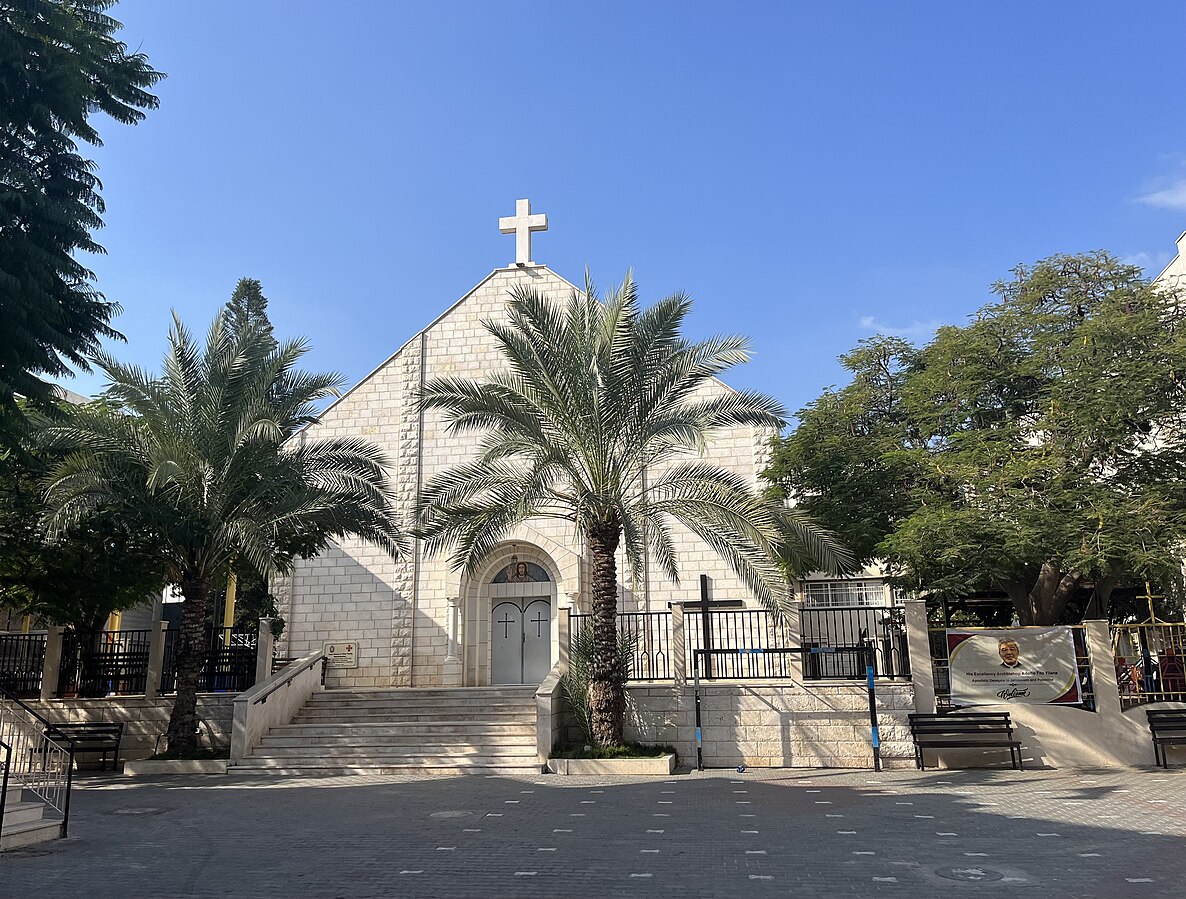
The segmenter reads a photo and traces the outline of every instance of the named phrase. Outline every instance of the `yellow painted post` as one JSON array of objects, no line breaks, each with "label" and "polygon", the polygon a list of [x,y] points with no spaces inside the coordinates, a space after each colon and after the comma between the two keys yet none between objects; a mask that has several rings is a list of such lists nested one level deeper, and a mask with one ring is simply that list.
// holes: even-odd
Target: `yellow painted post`
[{"label": "yellow painted post", "polygon": [[119,631],[122,617],[122,612],[114,611],[110,613],[107,625],[106,630],[111,631]]},{"label": "yellow painted post", "polygon": [[23,616],[21,633],[26,635],[30,633],[31,627],[32,616],[28,614]]},{"label": "yellow painted post", "polygon": [[233,568],[228,577],[224,608],[223,627],[223,639],[225,647],[229,647],[231,643],[231,630],[233,626],[236,595],[237,575]]}]

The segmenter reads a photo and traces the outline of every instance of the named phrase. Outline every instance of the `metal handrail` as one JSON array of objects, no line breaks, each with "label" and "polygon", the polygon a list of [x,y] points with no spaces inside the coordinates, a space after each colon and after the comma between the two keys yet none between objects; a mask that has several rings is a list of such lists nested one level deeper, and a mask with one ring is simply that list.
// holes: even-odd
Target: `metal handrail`
[{"label": "metal handrail", "polygon": [[[18,707],[34,721],[23,720],[16,712],[7,716],[0,715],[0,725],[7,723],[6,731],[15,744],[4,743],[7,750],[4,776],[5,786],[12,771],[12,746],[20,746],[22,753],[27,749],[29,767],[15,772],[23,788],[29,791],[52,809],[62,815],[60,835],[66,837],[70,811],[73,772],[76,748],[76,739],[55,732],[56,725],[6,690],[0,686],[0,712]],[[40,768],[34,768],[31,763],[35,756],[41,760]],[[33,721],[41,726],[41,733],[35,735]],[[62,742],[50,737],[52,731]],[[59,761],[50,764],[51,756]],[[18,767],[26,762],[18,761]]]},{"label": "metal handrail", "polygon": [[2,840],[4,816],[9,783],[9,776],[11,764],[12,747],[0,739],[0,746],[4,751],[4,764],[2,777],[0,777],[0,840]]},{"label": "metal handrail", "polygon": [[[323,676],[327,660],[323,651],[313,655],[310,659],[288,675],[284,680],[278,680],[251,701],[253,705],[266,702],[267,698],[282,686],[288,686],[298,675],[311,668],[316,664],[321,663],[323,667]],[[283,674],[286,668],[277,674]]]},{"label": "metal handrail", "polygon": [[47,729],[52,729],[57,726],[2,686],[0,686],[0,698],[8,700],[16,704],[23,710],[34,718]]}]

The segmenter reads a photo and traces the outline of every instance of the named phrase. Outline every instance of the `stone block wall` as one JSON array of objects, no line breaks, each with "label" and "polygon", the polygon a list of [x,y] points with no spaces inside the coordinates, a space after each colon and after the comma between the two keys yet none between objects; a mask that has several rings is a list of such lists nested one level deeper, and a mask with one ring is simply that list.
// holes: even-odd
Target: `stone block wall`
[{"label": "stone block wall", "polygon": [[[821,767],[866,768],[873,766],[866,690],[863,684],[804,685],[788,681],[767,684],[741,683],[714,683],[701,686],[701,704],[704,764],[708,767]],[[630,686],[627,740],[676,746],[683,765],[695,765],[695,713],[693,688],[668,685]],[[886,767],[912,767],[913,751],[907,716],[913,709],[913,691],[909,684],[878,684],[877,698],[883,763]]]},{"label": "stone block wall", "polygon": [[[120,754],[122,760],[142,759],[154,754],[158,745],[164,746],[163,735],[166,731],[173,704],[172,695],[150,699],[135,697],[80,699],[61,699],[26,702],[30,707],[49,720],[58,723],[105,722],[121,722],[125,725]],[[197,704],[200,744],[208,748],[229,747],[231,739],[234,694],[199,694]],[[80,758],[80,767],[91,767],[92,760],[97,765],[98,755],[85,752]]]},{"label": "stone block wall", "polygon": [[[373,546],[347,540],[331,547],[318,558],[299,562],[280,596],[287,627],[281,646],[286,655],[299,656],[329,641],[353,640],[359,646],[359,668],[331,672],[326,686],[441,686],[483,682],[488,663],[484,661],[489,607],[473,601],[476,588],[443,557],[427,557],[418,546],[397,562]],[[389,457],[391,481],[401,517],[410,524],[420,484],[446,469],[474,458],[481,444],[481,435],[453,433],[439,411],[418,412],[416,394],[422,380],[438,377],[481,379],[506,364],[484,321],[505,319],[505,304],[516,286],[528,286],[562,303],[575,287],[542,265],[495,270],[330,407],[308,431],[306,438],[361,437],[378,444]],[[723,560],[696,536],[675,524],[672,536],[684,581],[672,585],[652,562],[636,583],[621,552],[622,610],[665,610],[669,601],[697,599],[697,575],[710,574],[716,597],[750,597],[749,591]],[[557,599],[575,594],[579,609],[587,611],[587,592],[580,559],[584,552],[566,523],[536,519],[523,524],[507,541],[520,539],[548,553],[562,577],[557,584]],[[755,428],[730,428],[713,435],[706,457],[755,484],[767,458],[770,433]],[[467,648],[464,664],[450,660],[450,598],[465,600],[462,639]],[[717,381],[706,384],[697,400],[728,394],[732,389]]]}]

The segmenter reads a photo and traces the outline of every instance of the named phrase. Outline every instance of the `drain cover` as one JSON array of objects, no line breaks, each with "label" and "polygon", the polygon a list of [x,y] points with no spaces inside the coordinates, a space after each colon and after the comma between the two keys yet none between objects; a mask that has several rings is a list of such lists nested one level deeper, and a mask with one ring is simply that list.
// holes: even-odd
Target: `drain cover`
[{"label": "drain cover", "polygon": [[124,807],[113,811],[112,814],[125,815],[151,815],[160,813],[163,809],[155,807]]},{"label": "drain cover", "polygon": [[1001,880],[1005,877],[1003,873],[986,868],[970,866],[968,867],[959,867],[936,869],[936,874],[947,879],[964,882],[987,882]]},{"label": "drain cover", "polygon": [[430,814],[430,817],[437,818],[457,818],[469,816],[475,814],[471,811],[455,810],[449,811],[441,811]]}]

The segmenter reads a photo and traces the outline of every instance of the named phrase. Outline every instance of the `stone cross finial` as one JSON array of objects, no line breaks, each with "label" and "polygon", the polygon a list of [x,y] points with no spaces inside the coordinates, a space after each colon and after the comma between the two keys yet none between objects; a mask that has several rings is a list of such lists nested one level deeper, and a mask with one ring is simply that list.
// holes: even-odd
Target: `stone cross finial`
[{"label": "stone cross finial", "polygon": [[543,214],[531,214],[529,199],[519,199],[516,203],[516,215],[508,217],[499,217],[499,231],[504,234],[516,233],[516,264],[521,266],[534,264],[531,259],[531,232],[547,230],[547,216]]}]

